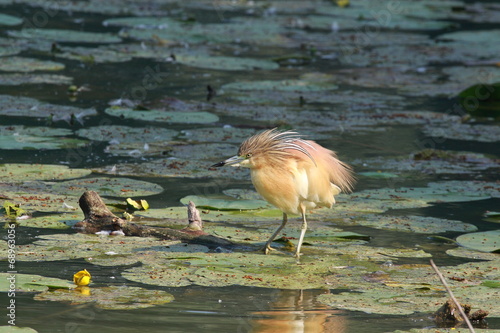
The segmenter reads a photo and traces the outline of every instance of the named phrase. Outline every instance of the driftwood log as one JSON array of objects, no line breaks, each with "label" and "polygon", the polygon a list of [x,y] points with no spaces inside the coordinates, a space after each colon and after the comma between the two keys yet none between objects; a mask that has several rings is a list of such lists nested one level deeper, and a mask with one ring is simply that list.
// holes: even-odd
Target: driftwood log
[{"label": "driftwood log", "polygon": [[190,202],[188,206],[188,224],[186,228],[180,230],[163,227],[154,227],[136,224],[120,218],[115,215],[109,210],[100,196],[94,191],[87,191],[79,198],[79,204],[84,214],[84,219],[76,224],[74,228],[83,233],[96,233],[102,231],[108,231],[117,234],[123,234],[127,236],[152,237],[169,240],[178,240],[186,243],[199,244],[207,246],[211,248],[224,247],[229,247],[235,244],[226,239],[207,234],[202,229],[202,221],[194,203]]}]

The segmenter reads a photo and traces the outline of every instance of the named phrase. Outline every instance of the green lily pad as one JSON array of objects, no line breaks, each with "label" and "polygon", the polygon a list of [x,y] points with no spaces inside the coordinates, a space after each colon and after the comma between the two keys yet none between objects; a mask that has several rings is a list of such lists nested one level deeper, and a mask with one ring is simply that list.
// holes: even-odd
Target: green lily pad
[{"label": "green lily pad", "polygon": [[268,202],[261,200],[231,200],[220,198],[210,198],[192,195],[184,197],[180,201],[186,206],[191,200],[195,203],[197,207],[201,208],[205,208],[219,210],[223,211],[226,210],[252,210],[265,208],[269,206]]},{"label": "green lily pad", "polygon": [[13,16],[5,14],[0,13],[0,25],[7,26],[15,26],[23,23],[23,20],[24,19]]},{"label": "green lily pad", "polygon": [[220,128],[214,127],[208,128],[201,128],[186,130],[182,130],[181,133],[180,138],[189,142],[221,142],[234,143],[239,144],[249,137],[257,132],[253,129],[230,127],[224,127]]},{"label": "green lily pad", "polygon": [[154,306],[168,303],[174,300],[174,296],[166,291],[145,289],[140,287],[120,286],[111,286],[107,287],[88,288],[88,293],[83,293],[77,289],[73,290],[66,290],[62,289],[46,291],[35,295],[34,299],[40,301],[51,301],[68,302],[73,305],[78,304],[83,304],[91,302],[98,308],[109,310],[126,310],[146,308]]},{"label": "green lily pad", "polygon": [[356,219],[356,223],[365,226],[372,227],[378,229],[393,230],[413,232],[428,234],[443,233],[448,231],[463,232],[472,232],[478,230],[476,226],[459,221],[443,219],[426,216],[393,216],[368,215]]},{"label": "green lily pad", "polygon": [[[386,274],[379,279],[362,286],[362,282],[350,292],[346,292],[339,294],[321,295],[317,298],[320,302],[337,309],[345,309],[370,313],[401,315],[406,315],[417,312],[434,312],[443,303],[447,300],[448,296],[435,274],[429,266],[403,266],[382,269]],[[500,313],[492,299],[500,295],[499,291],[480,285],[485,279],[490,280],[498,275],[495,268],[495,262],[488,261],[483,263],[474,262],[455,266],[448,266],[441,268],[441,272],[446,272],[446,276],[464,278],[468,283],[448,279],[448,283],[457,298],[462,302],[481,306],[482,310],[491,311],[490,315],[496,316],[492,313]]]},{"label": "green lily pad", "polygon": [[[478,173],[491,168],[498,168],[498,164],[495,159],[490,158],[482,154],[467,152],[461,152],[445,150],[427,149],[413,153],[409,156],[403,156],[395,158],[389,158],[379,157],[360,160],[358,159],[350,162],[355,165],[362,165],[371,169],[397,171],[403,174],[411,174],[418,173],[421,175],[428,174],[432,176],[439,174],[467,174]],[[392,173],[385,176],[387,172],[377,171],[372,171],[368,172],[361,172],[360,175],[377,178],[393,178],[399,176]]]},{"label": "green lily pad", "polygon": [[[58,195],[36,190],[31,192],[27,191],[19,190],[19,185],[11,183],[3,183],[5,184],[0,184],[2,188],[4,196],[9,198],[12,203],[19,204],[21,208],[29,212],[73,212],[78,211],[78,202],[81,192],[78,196]],[[0,197],[0,204],[3,204],[5,200]],[[25,184],[24,188],[27,190],[31,187]],[[10,187],[10,191],[4,189]]]},{"label": "green lily pad", "polygon": [[0,326],[0,333],[37,333],[38,331],[28,327],[24,327],[14,326],[8,325],[10,326]]},{"label": "green lily pad", "polygon": [[227,90],[241,90],[245,91],[250,90],[266,90],[289,91],[299,91],[303,92],[316,91],[324,91],[335,90],[339,87],[329,82],[322,81],[318,81],[296,80],[286,80],[276,81],[266,80],[264,81],[252,81],[236,82],[223,85],[222,89]]},{"label": "green lily pad", "polygon": [[129,119],[157,122],[173,123],[200,124],[217,122],[220,119],[215,115],[208,112],[173,112],[157,110],[140,111],[126,108],[112,107],[105,110],[106,114],[113,116]]},{"label": "green lily pad", "polygon": [[111,33],[101,33],[80,31],[59,29],[25,29],[17,31],[13,30],[8,32],[8,35],[12,37],[30,39],[38,39],[62,42],[89,43],[117,43],[121,42],[121,38]]},{"label": "green lily pad", "polygon": [[96,141],[114,141],[115,144],[125,142],[125,143],[136,142],[144,143],[173,140],[171,139],[179,133],[177,131],[169,129],[157,127],[144,127],[146,128],[112,125],[106,126],[99,126],[81,129],[75,132],[78,136],[90,139]]},{"label": "green lily pad", "polygon": [[225,159],[230,156],[235,155],[238,150],[238,147],[232,144],[224,143],[198,143],[200,144],[176,145],[172,146],[169,155],[177,158],[184,159],[208,160],[219,159]]},{"label": "green lily pad", "polygon": [[485,44],[489,43],[493,40],[500,38],[500,30],[490,29],[492,30],[486,30],[464,31],[459,31],[448,33],[443,34],[438,36],[438,39],[443,40],[448,40],[457,41],[475,44],[480,44],[484,43]]},{"label": "green lily pad", "polygon": [[[77,120],[90,116],[96,115],[97,111],[93,108],[84,109],[72,106],[62,105],[58,105],[42,102],[32,98],[24,97],[20,96],[0,95],[0,103],[2,106],[0,109],[0,115],[5,116],[31,117],[42,118],[52,118],[52,121],[64,120],[69,122],[73,116]],[[64,133],[70,133],[66,130],[64,131],[60,130]],[[14,125],[10,127],[16,128]]]},{"label": "green lily pad", "polygon": [[17,72],[47,71],[54,71],[61,70],[65,68],[64,64],[51,61],[44,61],[36,59],[27,58],[21,57],[7,57],[2,59],[0,66],[0,70],[4,71]]},{"label": "green lily pad", "polygon": [[50,184],[50,188],[49,193],[63,193],[76,196],[81,195],[83,192],[91,190],[98,192],[102,196],[136,197],[139,197],[153,195],[163,192],[163,188],[159,185],[149,182],[125,178],[122,177],[116,178],[98,177],[100,178],[89,178],[69,180],[67,181]]},{"label": "green lily pad", "polygon": [[20,274],[0,273],[0,291],[4,292],[8,292],[10,287],[10,282],[8,279],[15,275],[16,291],[23,292],[45,291],[51,288],[57,288],[68,289],[74,286],[70,281],[54,278],[46,277],[38,275],[26,274]]},{"label": "green lily pad", "polygon": [[493,142],[500,141],[500,128],[496,125],[471,124],[457,123],[451,123],[446,126],[438,126],[430,125],[423,128],[423,132],[428,136],[449,139],[471,141],[488,142]]},{"label": "green lily pad", "polygon": [[[424,329],[411,329],[408,331],[397,330],[392,333],[468,333],[471,331],[467,328],[458,328],[452,327],[454,328],[442,328],[436,329],[438,328]],[[500,330],[494,329],[482,329],[474,328],[474,331],[478,333],[500,333]]]},{"label": "green lily pad", "polygon": [[500,230],[491,230],[493,231],[480,232],[468,234],[460,235],[457,239],[458,244],[467,248],[474,249],[479,251],[488,252],[500,253]]},{"label": "green lily pad", "polygon": [[12,85],[37,84],[49,84],[64,85],[68,85],[72,83],[73,78],[62,75],[42,74],[19,74],[0,74],[0,85]]},{"label": "green lily pad", "polygon": [[[500,82],[492,84],[476,84],[466,89],[459,93],[459,97],[463,108],[470,114],[473,116],[486,117],[500,117]],[[477,98],[478,95],[484,98]]]},{"label": "green lily pad", "polygon": [[481,284],[484,286],[491,288],[500,288],[500,281],[485,281]]},{"label": "green lily pad", "polygon": [[451,256],[471,259],[478,260],[494,260],[498,259],[498,254],[494,253],[480,252],[475,250],[462,247],[457,247],[459,248],[455,248],[447,250],[446,253],[447,254]]},{"label": "green lily pad", "polygon": [[[83,215],[78,213],[76,214],[66,214],[48,215],[37,217],[35,217],[16,219],[17,226],[34,228],[55,229],[69,229],[79,221],[83,220]],[[0,220],[2,220],[1,216]]]},{"label": "green lily pad", "polygon": [[12,164],[0,164],[0,181],[11,181],[17,179],[21,179],[22,181],[39,180],[59,180],[77,178],[83,177],[91,174],[91,170],[87,169],[70,168],[64,165],[36,164],[19,164],[16,163]]},{"label": "green lily pad", "polygon": [[239,57],[216,56],[204,55],[188,55],[176,54],[176,61],[187,66],[196,67],[219,70],[237,71],[238,70],[271,70],[279,68],[279,66],[276,62],[268,60]]},{"label": "green lily pad", "polygon": [[114,166],[110,166],[93,169],[94,172],[112,175],[131,176],[163,177],[198,178],[203,178],[240,179],[250,179],[249,171],[242,168],[209,168],[212,164],[218,162],[217,160],[210,161],[204,160],[183,159],[175,158],[169,158],[167,159],[158,159],[151,161],[142,163],[139,165],[135,163],[131,164],[124,163]]},{"label": "green lily pad", "polygon": [[[39,236],[33,244],[21,245],[16,245],[16,261],[47,261],[77,259],[83,258],[92,264],[95,260],[100,262],[109,259],[108,263],[114,262],[114,266],[119,265],[119,259],[124,265],[133,264],[141,260],[138,255],[138,251],[165,249],[169,246],[180,243],[178,242],[159,240],[155,238],[114,236],[81,234],[78,233],[74,234],[59,234]],[[6,258],[7,250],[6,243],[0,252]]]},{"label": "green lily pad", "polygon": [[69,47],[65,46],[60,48],[62,52],[53,54],[59,58],[70,59],[92,64],[97,63],[113,63],[130,61],[133,58],[132,55],[121,52],[116,51],[108,48],[99,47],[95,48],[85,47]]},{"label": "green lily pad", "polygon": [[361,175],[365,177],[379,179],[395,178],[399,176],[398,175],[393,173],[377,171],[378,172],[359,172],[358,175]]},{"label": "green lily pad", "polygon": [[88,144],[86,140],[64,137],[66,135],[71,135],[73,131],[66,129],[61,129],[46,127],[25,127],[21,125],[17,126],[0,126],[0,149],[4,149],[15,150],[15,149],[26,150],[57,149],[68,149],[82,147]]},{"label": "green lily pad", "polygon": [[[186,23],[167,18],[158,19],[157,17],[149,18],[141,18],[133,17],[131,18],[125,18],[111,19],[104,22],[105,25],[133,26],[134,28],[120,32],[120,37],[128,37],[140,40],[160,40],[192,43],[197,44],[209,42],[214,43],[247,43],[263,45],[277,45],[286,46],[292,43],[285,35],[286,30],[275,20],[256,18],[241,20],[235,20],[229,23],[207,24],[201,24],[197,22],[190,22]],[[252,31],[251,35],[247,31]]]}]

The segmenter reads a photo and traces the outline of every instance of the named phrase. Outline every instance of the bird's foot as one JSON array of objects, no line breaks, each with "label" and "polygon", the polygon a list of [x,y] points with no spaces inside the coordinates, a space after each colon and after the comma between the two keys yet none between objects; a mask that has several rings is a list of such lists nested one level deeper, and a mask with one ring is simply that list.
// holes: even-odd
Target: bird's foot
[{"label": "bird's foot", "polygon": [[272,251],[276,249],[272,248],[269,244],[266,244],[261,250],[263,252],[265,252],[263,253],[267,255]]}]

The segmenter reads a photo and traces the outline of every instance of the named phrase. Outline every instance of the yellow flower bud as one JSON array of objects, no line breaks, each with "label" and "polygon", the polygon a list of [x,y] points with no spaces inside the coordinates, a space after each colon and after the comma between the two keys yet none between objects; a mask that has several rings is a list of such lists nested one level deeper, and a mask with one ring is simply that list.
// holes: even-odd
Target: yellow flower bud
[{"label": "yellow flower bud", "polygon": [[91,281],[91,276],[89,272],[85,269],[82,271],[80,271],[75,274],[74,273],[73,279],[74,283],[78,286],[84,286],[88,285]]}]

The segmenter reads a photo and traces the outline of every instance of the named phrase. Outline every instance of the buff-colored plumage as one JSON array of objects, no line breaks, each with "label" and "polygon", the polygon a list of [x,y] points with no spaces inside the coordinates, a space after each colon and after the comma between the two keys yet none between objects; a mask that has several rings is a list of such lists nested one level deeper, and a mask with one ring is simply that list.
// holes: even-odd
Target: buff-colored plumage
[{"label": "buff-colored plumage", "polygon": [[335,202],[334,196],[342,191],[351,192],[355,181],[352,170],[349,166],[339,160],[334,152],[323,147],[313,141],[301,139],[297,133],[292,131],[281,132],[273,129],[261,132],[249,138],[242,143],[237,156],[215,165],[217,166],[230,165],[249,167],[252,181],[258,193],[266,200],[283,211],[283,223],[267,242],[265,248],[267,254],[271,249],[270,244],[287,223],[287,214],[301,214],[303,219],[301,236],[297,247],[296,256],[300,257],[300,250],[307,226],[305,216],[306,210],[321,206],[331,207]]}]

